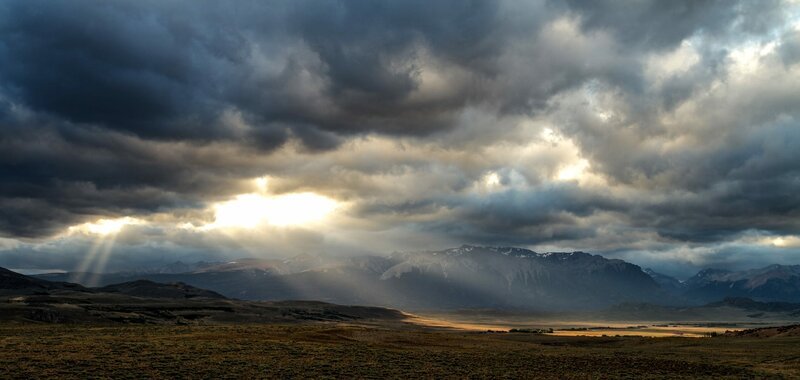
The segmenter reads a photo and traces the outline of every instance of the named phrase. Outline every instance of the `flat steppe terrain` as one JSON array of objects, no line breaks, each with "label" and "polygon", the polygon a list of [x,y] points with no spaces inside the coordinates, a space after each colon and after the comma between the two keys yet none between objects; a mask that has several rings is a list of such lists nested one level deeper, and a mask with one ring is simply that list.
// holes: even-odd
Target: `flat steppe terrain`
[{"label": "flat steppe terrain", "polygon": [[204,325],[116,325],[112,326],[0,323],[0,378],[421,378],[611,378],[800,378],[800,337],[769,333],[768,337],[744,336],[723,336],[708,338],[598,337],[558,336],[523,333],[495,333],[426,328],[404,323],[332,323]]}]

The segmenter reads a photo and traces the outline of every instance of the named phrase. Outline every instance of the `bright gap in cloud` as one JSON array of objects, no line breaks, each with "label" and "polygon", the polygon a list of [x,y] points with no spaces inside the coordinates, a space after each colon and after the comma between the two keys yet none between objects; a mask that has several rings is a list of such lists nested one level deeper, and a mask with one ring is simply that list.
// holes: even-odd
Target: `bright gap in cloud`
[{"label": "bright gap in cloud", "polygon": [[69,227],[68,232],[71,233],[79,233],[99,235],[106,235],[115,234],[121,231],[124,226],[131,225],[142,224],[143,222],[138,219],[130,217],[122,217],[124,218],[110,219],[100,219],[91,223],[86,223]]},{"label": "bright gap in cloud", "polygon": [[258,194],[242,194],[229,201],[219,203],[214,206],[215,216],[215,221],[205,228],[253,228],[263,223],[278,226],[289,226],[307,224],[320,221],[330,214],[337,206],[337,202],[329,198],[313,193],[295,193],[286,195],[266,196]]},{"label": "bright gap in cloud", "polygon": [[786,236],[770,237],[762,240],[762,244],[769,245],[780,248],[795,248],[800,247],[800,237],[791,235]]},{"label": "bright gap in cloud", "polygon": [[501,183],[500,178],[498,174],[494,172],[491,172],[485,176],[483,180],[487,188],[492,188],[500,186]]},{"label": "bright gap in cloud", "polygon": [[729,57],[731,60],[731,70],[740,76],[754,73],[762,63],[762,58],[774,52],[774,51],[778,45],[775,41],[771,41],[763,44],[759,43],[748,43],[734,49],[729,53]]},{"label": "bright gap in cloud", "polygon": [[558,173],[557,176],[558,180],[565,181],[574,180],[578,180],[582,178],[585,171],[589,166],[588,160],[582,159],[577,162],[577,163],[563,167]]}]

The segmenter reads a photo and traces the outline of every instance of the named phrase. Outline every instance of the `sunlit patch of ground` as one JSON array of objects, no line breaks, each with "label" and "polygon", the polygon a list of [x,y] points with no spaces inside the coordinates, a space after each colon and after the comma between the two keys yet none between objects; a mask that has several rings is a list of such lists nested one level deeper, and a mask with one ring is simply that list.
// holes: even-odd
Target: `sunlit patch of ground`
[{"label": "sunlit patch of ground", "polygon": [[506,324],[495,324],[480,322],[473,322],[454,320],[433,316],[425,316],[406,313],[409,316],[406,320],[407,322],[421,325],[429,327],[455,329],[459,330],[472,331],[501,330],[508,330],[514,327],[510,327]]},{"label": "sunlit patch of ground", "polygon": [[659,337],[706,337],[712,334],[721,334],[727,331],[739,329],[715,327],[689,326],[679,325],[662,326],[643,325],[635,325],[622,328],[617,327],[580,329],[555,330],[550,334],[557,336],[636,336]]},{"label": "sunlit patch of ground", "polygon": [[534,330],[553,330],[549,335],[560,336],[633,336],[660,337],[704,337],[725,332],[764,326],[759,324],[745,323],[724,323],[702,322],[672,323],[661,321],[602,321],[560,320],[537,317],[526,318],[518,316],[503,317],[491,316],[472,316],[437,314],[409,314],[407,322],[413,323],[430,327],[452,329],[468,331],[508,331],[513,329]]}]

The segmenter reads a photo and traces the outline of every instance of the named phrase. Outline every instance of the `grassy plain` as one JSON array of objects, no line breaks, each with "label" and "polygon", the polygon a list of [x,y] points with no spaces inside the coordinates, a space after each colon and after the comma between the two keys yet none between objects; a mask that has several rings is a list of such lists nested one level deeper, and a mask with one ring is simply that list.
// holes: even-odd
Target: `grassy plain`
[{"label": "grassy plain", "polygon": [[737,337],[698,338],[593,337],[555,336],[520,333],[486,333],[424,328],[407,325],[360,325],[340,323],[165,326],[159,325],[94,326],[61,324],[0,324],[0,378],[551,378],[555,379],[574,378],[800,378],[800,337],[753,338]]},{"label": "grassy plain", "polygon": [[797,320],[738,321],[710,322],[706,320],[692,321],[638,320],[621,321],[615,320],[581,319],[579,315],[564,315],[557,317],[548,316],[473,314],[466,315],[455,313],[423,313],[421,314],[409,314],[408,321],[433,327],[478,331],[492,330],[497,331],[505,331],[513,329],[532,330],[552,330],[551,334],[561,336],[613,336],[618,335],[629,336],[666,337],[705,337],[711,334],[721,334],[727,331],[772,326],[791,325]]}]

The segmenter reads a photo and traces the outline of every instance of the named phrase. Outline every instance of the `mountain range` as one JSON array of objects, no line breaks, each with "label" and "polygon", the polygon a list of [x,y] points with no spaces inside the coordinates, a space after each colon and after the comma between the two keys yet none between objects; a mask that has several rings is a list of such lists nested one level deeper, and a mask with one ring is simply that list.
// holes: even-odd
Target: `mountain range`
[{"label": "mountain range", "polygon": [[220,263],[175,264],[139,272],[95,274],[85,273],[60,273],[40,275],[36,278],[65,282],[84,282],[88,277],[102,285],[143,279],[166,283],[180,282],[214,291],[228,297],[247,300],[315,300],[343,304],[363,304],[417,310],[434,310],[476,308],[509,309],[536,311],[580,310],[600,309],[623,303],[649,303],[669,306],[700,305],[730,297],[746,297],[765,302],[800,302],[800,266],[773,266],[740,272],[706,269],[685,282],[624,261],[581,252],[556,252],[540,253],[515,247],[482,247],[465,245],[460,247],[435,251],[397,252],[387,256],[368,256],[337,258],[303,255],[288,259],[244,259]]},{"label": "mountain range", "polygon": [[765,267],[740,271],[732,271],[720,269],[705,269],[683,282],[668,276],[654,272],[648,272],[659,284],[662,288],[674,295],[693,302],[710,302],[729,297],[745,297],[766,302],[800,302],[800,265],[781,265],[774,264]]},{"label": "mountain range", "polygon": [[[162,324],[253,323],[277,322],[288,323],[320,321],[324,322],[347,321],[362,323],[407,323],[412,316],[389,308],[362,306],[345,306],[310,300],[254,301],[230,299],[216,292],[181,283],[159,283],[142,279],[99,287],[86,287],[75,283],[49,281],[24,275],[0,268],[0,321],[64,323],[129,323]],[[694,306],[670,306],[644,302],[623,302],[603,309],[537,313],[532,313],[528,310],[505,311],[506,315],[560,320],[645,321],[669,321],[673,323],[707,321],[718,323],[749,323],[754,325],[774,323],[793,323],[800,318],[800,303],[778,302],[761,302],[749,298],[731,297],[720,301]],[[492,315],[500,310],[473,309],[469,311],[460,308],[458,315]],[[405,267],[396,272],[388,272],[389,277],[404,273]],[[241,269],[228,272],[241,274]],[[201,273],[226,273],[205,271]]]}]

